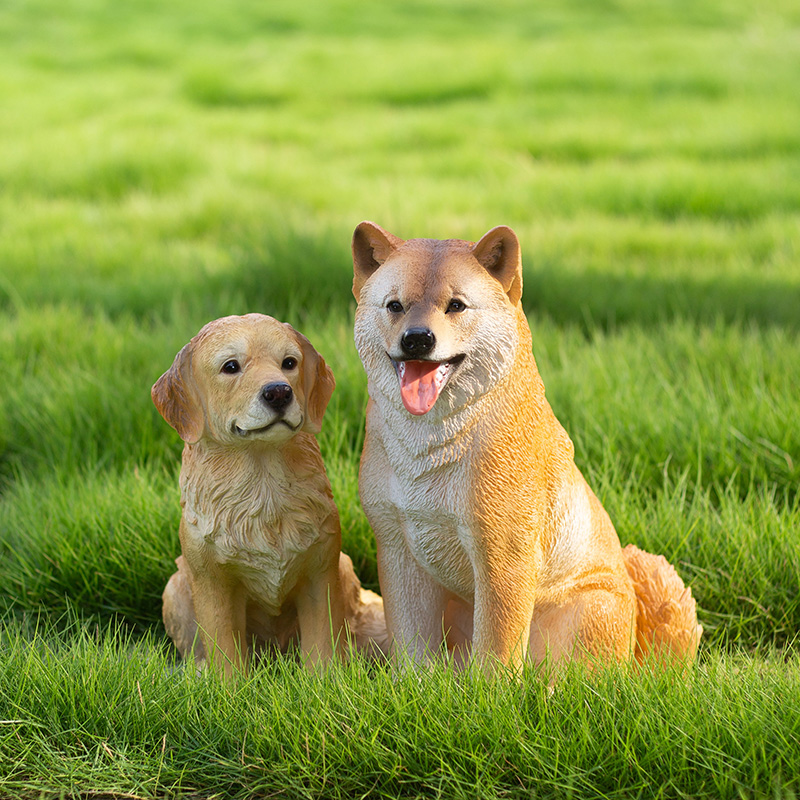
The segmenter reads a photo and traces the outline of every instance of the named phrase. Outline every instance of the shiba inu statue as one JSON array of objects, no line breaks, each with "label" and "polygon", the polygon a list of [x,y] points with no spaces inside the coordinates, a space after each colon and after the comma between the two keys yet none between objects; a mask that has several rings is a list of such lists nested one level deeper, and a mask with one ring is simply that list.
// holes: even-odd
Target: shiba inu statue
[{"label": "shiba inu statue", "polygon": [[629,546],[623,550],[609,517],[574,463],[574,446],[550,408],[532,352],[530,329],[520,303],[522,284],[520,244],[510,227],[494,227],[478,241],[415,239],[404,241],[371,222],[362,222],[353,233],[355,342],[368,377],[369,401],[359,484],[362,503],[376,536],[379,576],[394,657],[424,663],[445,643],[457,659],[471,658],[491,670],[496,662],[516,668],[526,659],[559,663],[571,658],[642,659],[652,652],[662,659],[693,660],[701,633],[693,597],[666,559]]}]

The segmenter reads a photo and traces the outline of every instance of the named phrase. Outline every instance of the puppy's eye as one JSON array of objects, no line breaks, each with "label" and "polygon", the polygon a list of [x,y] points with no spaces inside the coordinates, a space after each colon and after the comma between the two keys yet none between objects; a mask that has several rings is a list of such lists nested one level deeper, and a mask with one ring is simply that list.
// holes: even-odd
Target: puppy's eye
[{"label": "puppy's eye", "polygon": [[298,363],[296,359],[292,357],[288,357],[283,360],[282,365],[282,369],[287,370],[292,370],[296,368]]},{"label": "puppy's eye", "polygon": [[387,308],[390,312],[395,313],[400,313],[404,310],[402,304],[398,301],[394,300],[387,303]]},{"label": "puppy's eye", "polygon": [[233,359],[227,361],[222,365],[221,372],[227,374],[235,374],[241,372],[241,367],[238,361]]},{"label": "puppy's eye", "polygon": [[465,310],[467,306],[463,301],[454,298],[450,302],[447,308],[447,313],[454,312],[461,312]]}]

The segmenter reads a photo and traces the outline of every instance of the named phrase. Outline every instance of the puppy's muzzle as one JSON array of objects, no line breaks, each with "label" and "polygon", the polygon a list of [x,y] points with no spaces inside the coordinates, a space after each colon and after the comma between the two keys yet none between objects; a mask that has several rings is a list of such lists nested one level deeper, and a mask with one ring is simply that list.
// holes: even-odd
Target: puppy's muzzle
[{"label": "puppy's muzzle", "polygon": [[288,383],[275,382],[266,385],[262,388],[261,395],[262,401],[271,409],[277,413],[283,413],[293,399],[293,391],[291,387]]},{"label": "puppy's muzzle", "polygon": [[420,328],[410,328],[403,333],[400,343],[403,353],[408,359],[417,359],[426,356],[434,349],[436,342],[435,336],[430,329],[418,327]]}]

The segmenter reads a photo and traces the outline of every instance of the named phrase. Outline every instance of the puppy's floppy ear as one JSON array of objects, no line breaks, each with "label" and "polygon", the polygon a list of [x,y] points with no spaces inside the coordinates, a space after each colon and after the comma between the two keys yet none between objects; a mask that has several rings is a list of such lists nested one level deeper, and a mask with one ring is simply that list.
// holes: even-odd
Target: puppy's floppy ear
[{"label": "puppy's floppy ear", "polygon": [[299,333],[287,324],[294,335],[303,352],[303,388],[305,407],[305,418],[303,430],[315,434],[321,430],[322,419],[335,387],[335,379],[332,371],[326,364],[324,360],[306,337]]},{"label": "puppy's floppy ear", "polygon": [[472,248],[473,255],[484,268],[496,279],[500,282],[510,301],[515,306],[519,302],[522,292],[522,273],[521,250],[518,238],[512,229],[506,226],[498,226],[487,232]]},{"label": "puppy's floppy ear", "polygon": [[363,221],[356,227],[352,241],[352,248],[354,267],[353,294],[358,302],[361,289],[364,283],[385,261],[397,248],[403,244],[403,240],[386,231],[375,223],[368,221]]},{"label": "puppy's floppy ear", "polygon": [[164,373],[152,387],[151,396],[158,411],[163,417],[179,434],[185,442],[191,444],[197,442],[202,436],[205,423],[203,412],[193,387],[191,374],[192,342],[181,348],[169,370]]}]

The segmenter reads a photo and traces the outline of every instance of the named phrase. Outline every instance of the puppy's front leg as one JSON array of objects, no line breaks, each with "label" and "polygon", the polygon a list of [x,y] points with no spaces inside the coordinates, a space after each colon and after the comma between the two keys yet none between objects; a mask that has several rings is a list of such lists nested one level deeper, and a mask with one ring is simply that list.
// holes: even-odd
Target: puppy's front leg
[{"label": "puppy's front leg", "polygon": [[394,661],[401,667],[426,664],[441,647],[444,639],[443,621],[449,593],[416,561],[401,536],[386,544],[377,543],[377,560],[387,628],[391,641],[391,651]]},{"label": "puppy's front leg", "polygon": [[197,621],[207,656],[210,658],[217,672],[230,679],[236,671],[245,672],[248,647],[246,633],[246,600],[244,594],[228,581],[224,580],[219,575],[207,574],[201,578],[193,577],[192,584],[192,591]]},{"label": "puppy's front leg", "polygon": [[340,654],[344,652],[344,604],[340,581],[338,559],[326,571],[314,579],[308,579],[297,593],[296,601],[301,642],[301,651],[306,665],[311,668],[328,661],[333,657],[334,653]]}]

